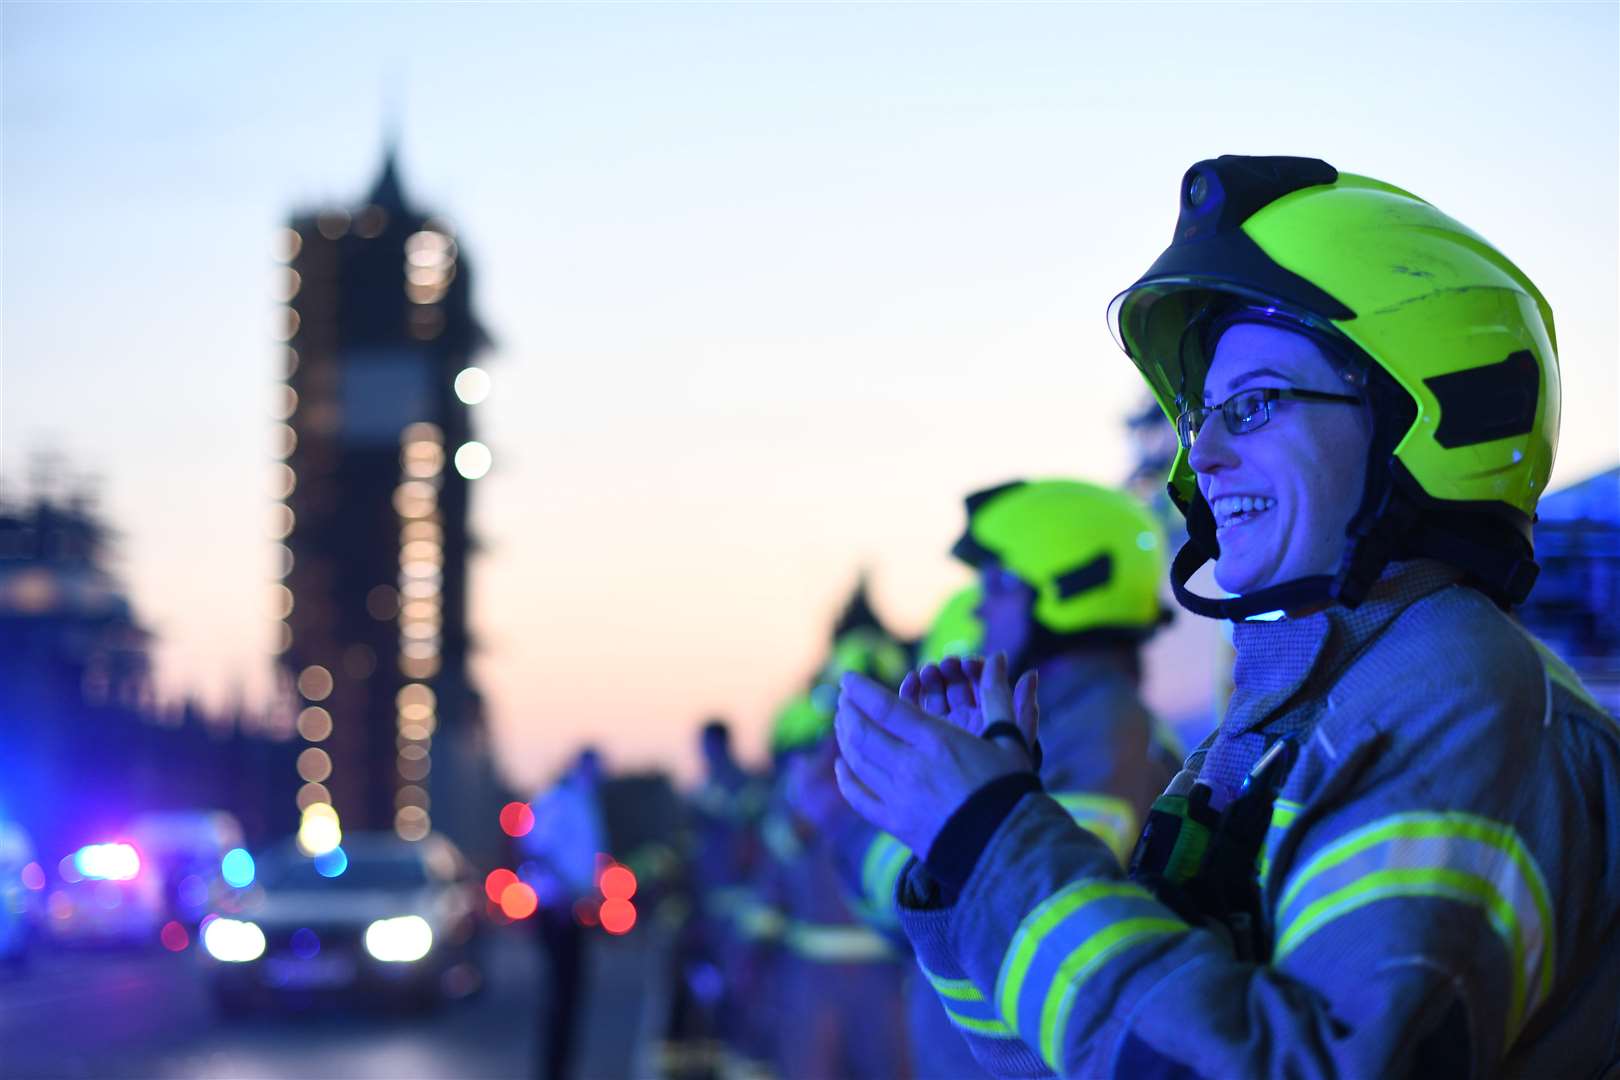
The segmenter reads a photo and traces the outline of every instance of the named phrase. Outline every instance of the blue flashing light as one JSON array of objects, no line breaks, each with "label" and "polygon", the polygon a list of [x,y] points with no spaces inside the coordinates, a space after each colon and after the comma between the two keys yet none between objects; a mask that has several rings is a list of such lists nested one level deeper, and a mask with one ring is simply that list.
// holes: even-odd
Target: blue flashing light
[{"label": "blue flashing light", "polygon": [[335,878],[343,874],[348,866],[348,858],[340,846],[314,857],[313,861],[317,872],[327,878]]},{"label": "blue flashing light", "polygon": [[226,884],[234,888],[246,888],[252,884],[256,875],[256,866],[251,854],[243,848],[235,848],[226,853],[221,862],[221,875]]}]

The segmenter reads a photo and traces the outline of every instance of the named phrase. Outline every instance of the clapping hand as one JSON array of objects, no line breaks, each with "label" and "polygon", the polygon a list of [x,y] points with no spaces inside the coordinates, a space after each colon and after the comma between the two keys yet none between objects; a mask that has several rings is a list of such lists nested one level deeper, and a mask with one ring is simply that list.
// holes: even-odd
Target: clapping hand
[{"label": "clapping hand", "polygon": [[[1038,723],[1033,675],[1026,675],[1013,690],[1008,684],[1006,657],[1000,653],[983,663],[951,659],[908,676],[898,694],[859,674],[844,675],[834,727],[842,756],[835,766],[839,788],[851,806],[874,825],[887,831],[920,854],[926,853],[949,817],[977,790],[998,777],[1033,769],[1026,747],[1033,746]],[[984,740],[979,734],[1002,720],[1015,724],[1024,739]]]}]

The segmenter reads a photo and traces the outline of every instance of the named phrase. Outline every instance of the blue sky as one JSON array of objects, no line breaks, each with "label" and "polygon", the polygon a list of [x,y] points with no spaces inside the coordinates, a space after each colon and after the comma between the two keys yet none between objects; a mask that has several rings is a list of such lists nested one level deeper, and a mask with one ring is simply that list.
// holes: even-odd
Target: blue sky
[{"label": "blue sky", "polygon": [[[360,198],[377,170],[386,115],[396,115],[407,192],[453,221],[476,272],[476,301],[495,338],[495,391],[479,418],[497,459],[475,509],[487,549],[474,570],[482,673],[507,771],[535,779],[588,731],[626,763],[681,751],[703,710],[730,711],[755,745],[772,706],[816,662],[827,621],[860,564],[871,568],[879,601],[909,631],[962,575],[946,556],[965,490],[1021,474],[1119,479],[1129,460],[1118,423],[1140,386],[1107,334],[1103,309],[1169,239],[1176,181],[1189,162],[1226,152],[1309,154],[1413,189],[1492,239],[1541,284],[1557,311],[1565,382],[1564,436],[1555,484],[1616,461],[1620,25],[1614,4],[582,5],[8,5],[3,6],[0,466],[14,489],[34,448],[52,447],[99,480],[137,606],[161,636],[159,671],[165,693],[262,694],[267,682],[273,233],[295,207]],[[1207,695],[1211,670],[1155,684],[1167,708]],[[1189,629],[1176,648],[1202,657],[1210,642]]]}]

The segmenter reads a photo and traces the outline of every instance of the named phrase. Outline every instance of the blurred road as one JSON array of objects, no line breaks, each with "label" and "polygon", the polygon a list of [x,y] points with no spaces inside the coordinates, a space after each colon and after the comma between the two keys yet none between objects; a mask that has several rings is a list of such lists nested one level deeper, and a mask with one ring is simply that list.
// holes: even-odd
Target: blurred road
[{"label": "blurred road", "polygon": [[[41,951],[22,975],[0,970],[0,1078],[27,1078],[273,1078],[309,1077],[392,1080],[533,1077],[540,995],[538,951],[526,926],[491,932],[485,948],[487,983],[481,994],[423,1015],[380,1008],[315,1009],[236,1019],[219,1018],[194,953]],[[647,1076],[647,1049],[658,998],[647,994],[650,959],[659,952],[632,938],[622,941],[600,938],[590,964],[594,978],[588,1030],[582,1035],[582,1076]]]}]

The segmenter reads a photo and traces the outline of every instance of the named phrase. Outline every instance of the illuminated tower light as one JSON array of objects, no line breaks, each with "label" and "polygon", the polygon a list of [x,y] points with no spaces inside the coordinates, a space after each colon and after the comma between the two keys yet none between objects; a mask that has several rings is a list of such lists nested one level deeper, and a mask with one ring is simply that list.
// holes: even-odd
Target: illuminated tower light
[{"label": "illuminated tower light", "polygon": [[285,499],[292,494],[296,487],[297,480],[296,475],[291,467],[285,464],[278,464],[272,467],[271,488],[272,498],[279,500]]},{"label": "illuminated tower light", "polygon": [[399,663],[399,668],[402,674],[411,678],[431,678],[441,670],[441,663],[438,657],[416,658],[401,656]]},{"label": "illuminated tower light", "polygon": [[335,240],[340,238],[348,232],[350,225],[350,216],[345,210],[329,210],[317,215],[317,229],[323,237],[329,240]]},{"label": "illuminated tower light", "polygon": [[273,453],[275,457],[286,458],[292,454],[297,444],[297,432],[290,426],[283,423],[273,426],[272,433]]},{"label": "illuminated tower light", "polygon": [[322,742],[331,735],[333,728],[332,717],[327,710],[318,706],[310,706],[301,711],[296,722],[297,731],[301,737],[310,742]]},{"label": "illuminated tower light", "polygon": [[400,594],[408,600],[424,600],[437,598],[441,593],[440,582],[433,580],[409,580],[402,581],[399,590]]},{"label": "illuminated tower light", "polygon": [[301,325],[301,318],[297,310],[290,306],[285,306],[279,309],[279,324],[272,333],[276,341],[285,342],[292,340],[297,334]]},{"label": "illuminated tower light", "polygon": [[308,747],[299,754],[296,765],[298,774],[303,780],[313,783],[321,783],[329,779],[333,770],[331,758],[324,750],[316,747]]},{"label": "illuminated tower light", "polygon": [[407,806],[399,809],[395,816],[395,832],[403,839],[410,841],[420,840],[427,836],[431,829],[431,820],[426,810],[418,806]]},{"label": "illuminated tower light", "polygon": [[455,452],[454,463],[458,473],[467,480],[478,480],[489,473],[493,461],[492,454],[489,448],[483,443],[474,440],[462,444]]},{"label": "illuminated tower light", "polygon": [[289,266],[278,272],[276,286],[273,291],[274,299],[282,303],[290,303],[299,293],[302,283],[301,275]]},{"label": "illuminated tower light", "polygon": [[401,721],[398,726],[399,739],[412,742],[425,742],[431,739],[436,723],[436,718],[431,716],[421,721]]},{"label": "illuminated tower light", "polygon": [[298,848],[306,855],[317,856],[334,850],[341,844],[342,834],[339,816],[330,803],[316,802],[303,808],[297,839]]},{"label": "illuminated tower light", "polygon": [[490,376],[482,369],[477,367],[468,367],[457,374],[453,383],[454,390],[459,400],[468,405],[477,405],[486,400],[491,390],[492,384]]},{"label": "illuminated tower light", "polygon": [[318,702],[326,699],[332,692],[334,684],[330,671],[321,665],[310,665],[301,671],[297,680],[298,691],[308,700]]},{"label": "illuminated tower light", "polygon": [[285,228],[278,231],[275,242],[276,258],[283,262],[290,262],[297,258],[303,246],[303,236],[294,228]]}]

